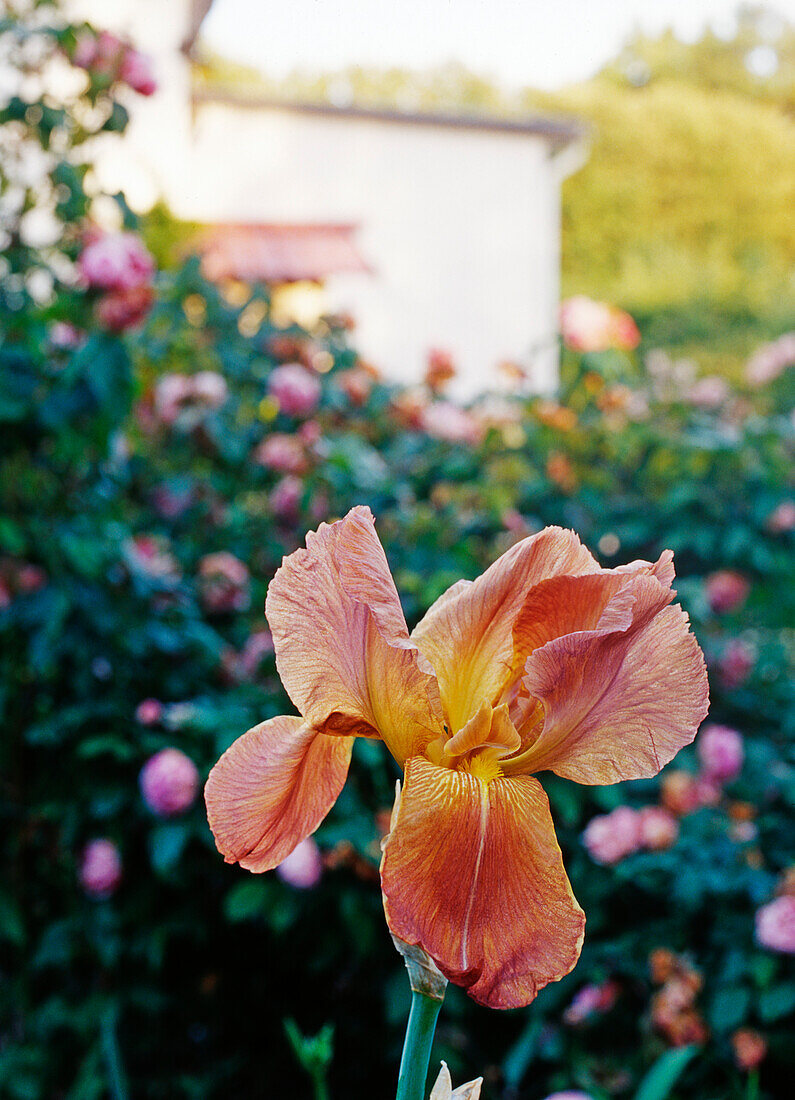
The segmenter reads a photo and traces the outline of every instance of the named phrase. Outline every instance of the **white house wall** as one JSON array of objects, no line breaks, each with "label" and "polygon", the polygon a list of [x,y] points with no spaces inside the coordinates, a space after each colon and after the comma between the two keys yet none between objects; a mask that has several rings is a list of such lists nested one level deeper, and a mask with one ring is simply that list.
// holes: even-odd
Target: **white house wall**
[{"label": "white house wall", "polygon": [[557,378],[557,352],[554,338],[559,286],[559,170],[543,135],[374,120],[209,101],[190,109],[188,66],[178,49],[187,27],[187,0],[73,0],[95,23],[124,33],[155,57],[160,89],[152,98],[130,97],[132,125],[123,143],[108,141],[98,170],[104,186],[125,188],[136,207],[145,207],[162,193],[177,215],[203,222],[353,222],[359,226],[357,241],[374,274],[339,276],[328,280],[333,308],[349,309],[358,321],[357,347],[389,376],[405,380],[420,377],[429,347],[449,349],[462,369],[464,391],[471,392],[493,385],[498,361],[516,360],[531,370],[534,389],[552,389]]},{"label": "white house wall", "polygon": [[554,385],[554,337],[558,290],[559,185],[543,138],[497,132],[376,121],[266,109],[242,109],[223,104],[202,104],[195,115],[193,167],[174,199],[179,213],[199,220],[356,222],[361,252],[373,268],[373,275],[338,277],[329,282],[335,307],[349,308],[359,322],[358,342],[362,352],[392,377],[418,378],[430,346],[451,350],[471,391],[489,385],[499,360],[510,359],[533,365],[537,387]]}]

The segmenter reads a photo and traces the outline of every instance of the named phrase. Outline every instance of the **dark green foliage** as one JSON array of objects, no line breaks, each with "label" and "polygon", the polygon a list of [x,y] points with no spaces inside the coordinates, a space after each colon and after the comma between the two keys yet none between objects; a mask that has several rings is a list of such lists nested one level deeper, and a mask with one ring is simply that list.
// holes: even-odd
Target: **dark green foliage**
[{"label": "dark green foliage", "polygon": [[[0,1094],[13,1100],[311,1095],[293,1052],[312,1075],[325,1070],[334,1026],[331,1096],[388,1096],[393,1085],[410,995],[384,924],[378,885],[379,815],[390,808],[397,770],[379,744],[358,743],[349,784],[316,836],[330,863],[319,885],[308,892],[225,865],[214,846],[200,800],[182,817],[160,821],[142,802],[139,771],[150,755],[172,744],[192,757],[204,777],[221,752],[251,724],[291,709],[270,656],[245,671],[238,657],[252,633],[265,627],[262,611],[268,580],[309,529],[361,502],[373,508],[410,624],[455,579],[475,576],[511,543],[508,526],[572,525],[609,566],[675,549],[680,593],[713,669],[730,643],[740,636],[755,654],[747,680],[730,689],[713,670],[712,717],[743,731],[747,762],[720,802],[683,818],[678,842],[667,851],[633,855],[613,868],[595,866],[579,839],[588,819],[621,803],[646,806],[659,798],[659,781],[592,789],[544,776],[576,894],[588,915],[587,943],[577,970],[520,1013],[487,1012],[450,988],[436,1045],[458,1081],[485,1074],[484,1096],[538,1098],[556,1088],[585,1088],[595,1097],[738,1100],[751,1094],[731,1058],[730,1035],[740,1025],[762,1030],[770,1044],[758,1095],[774,1100],[791,1074],[794,984],[786,959],[754,943],[754,916],[794,857],[787,828],[795,801],[792,680],[793,534],[770,529],[771,513],[793,495],[792,426],[782,387],[730,401],[719,414],[652,397],[648,416],[626,413],[580,382],[566,398],[575,415],[564,429],[543,402],[522,404],[519,424],[491,427],[479,447],[433,440],[407,422],[393,391],[376,382],[363,405],[350,404],[343,372],[357,362],[338,324],[310,333],[275,331],[264,291],[231,302],[202,278],[195,261],[158,279],[156,303],[143,327],[116,338],[98,328],[91,295],[57,279],[43,300],[32,296],[25,278],[54,259],[12,237],[0,305],[0,627],[0,846]],[[318,440],[294,516],[278,519],[272,495],[279,478],[251,459],[255,448],[274,431],[294,433],[300,424],[264,400],[273,367],[296,355],[324,366]],[[686,954],[705,979],[698,1003],[711,1035],[698,1049],[672,1052],[650,1023],[649,952],[659,947]],[[75,258],[78,220],[90,214],[77,136],[28,204],[44,201],[53,183],[64,233],[53,249]],[[228,384],[226,401],[168,425],[153,403],[159,377],[217,371]],[[204,555],[230,551],[251,570],[250,604],[222,614],[207,610],[198,569]],[[95,837],[110,837],[121,851],[124,878],[112,897],[92,901],[78,885],[80,852]],[[752,582],[746,607],[721,617],[710,612],[701,582],[717,567],[739,570]],[[609,1013],[574,1027],[561,1014],[583,983],[617,980],[621,994]],[[46,148],[71,117],[45,101],[24,134]],[[567,377],[623,377],[622,365],[605,354],[568,367]],[[53,324],[66,319],[84,333],[74,349],[53,343]],[[149,697],[164,704],[158,723],[137,722],[136,707]],[[140,538],[153,540],[162,570],[141,564]],[[737,834],[739,804],[755,828]],[[676,766],[695,769],[695,753],[687,749]],[[638,368],[633,383],[641,393],[649,382]]]}]

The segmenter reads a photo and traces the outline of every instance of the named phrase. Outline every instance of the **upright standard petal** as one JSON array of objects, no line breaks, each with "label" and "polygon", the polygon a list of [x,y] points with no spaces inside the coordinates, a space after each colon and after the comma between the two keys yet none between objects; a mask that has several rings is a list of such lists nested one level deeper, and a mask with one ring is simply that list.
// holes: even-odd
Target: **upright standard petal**
[{"label": "upright standard petal", "polygon": [[396,590],[369,509],[358,506],[343,519],[307,535],[307,546],[286,558],[269,586],[266,609],[274,641],[277,667],[288,694],[306,719],[324,732],[382,737],[400,764],[409,755],[420,751],[443,731],[437,681],[417,647],[411,642]]},{"label": "upright standard petal", "polygon": [[300,841],[315,831],[335,802],[345,782],[351,757],[353,738],[320,734],[298,717],[280,716],[261,723],[236,740],[212,769],[205,790],[208,819],[218,847],[228,862],[238,862],[247,870],[259,872],[274,868],[288,856]]},{"label": "upright standard petal", "polygon": [[438,599],[412,633],[412,638],[430,661],[437,674],[443,703],[453,732],[458,732],[477,711],[483,701],[496,702],[510,672],[513,653],[513,625],[529,590],[545,579],[560,574],[582,574],[598,572],[599,566],[574,533],[557,527],[551,527],[514,545],[474,582],[458,582]]},{"label": "upright standard petal", "polygon": [[650,573],[640,572],[623,577],[626,582],[605,606],[595,628],[564,635],[536,648],[527,659],[521,688],[530,696],[540,701],[544,711],[543,729],[530,750],[502,764],[507,772],[534,772],[547,769],[584,784],[609,784],[622,780],[652,777],[685,745],[691,742],[708,709],[708,686],[704,658],[690,630],[687,615],[677,606],[668,606],[673,594]]},{"label": "upright standard petal", "polygon": [[489,784],[468,772],[438,767],[421,758],[407,760],[404,786],[382,861],[382,887],[387,921],[392,932],[406,943],[421,945],[449,979],[463,986],[474,1000],[491,1007],[510,1008],[528,1004],[543,986],[573,969],[581,949],[585,918],[574,897],[564,869],[545,794],[539,783],[529,776],[493,779]]}]

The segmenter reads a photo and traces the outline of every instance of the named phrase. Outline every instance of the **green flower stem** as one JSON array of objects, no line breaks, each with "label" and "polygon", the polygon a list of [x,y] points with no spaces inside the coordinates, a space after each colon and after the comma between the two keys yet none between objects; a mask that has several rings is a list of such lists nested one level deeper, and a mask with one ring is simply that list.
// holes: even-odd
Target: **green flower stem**
[{"label": "green flower stem", "polygon": [[442,999],[430,997],[413,989],[411,1006],[400,1066],[396,1100],[424,1100],[427,1075],[437,1019],[442,1005]]}]

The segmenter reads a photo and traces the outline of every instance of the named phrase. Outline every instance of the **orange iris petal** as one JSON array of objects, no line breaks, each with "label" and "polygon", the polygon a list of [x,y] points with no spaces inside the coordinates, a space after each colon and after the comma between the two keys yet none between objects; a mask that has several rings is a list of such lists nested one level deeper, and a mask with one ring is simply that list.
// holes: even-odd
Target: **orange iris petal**
[{"label": "orange iris petal", "polygon": [[[678,607],[667,606],[674,594],[649,573],[640,571],[623,578],[626,582],[600,614],[598,626],[553,639],[530,653],[522,682],[523,689],[544,705],[544,728],[530,752],[523,755],[521,771],[550,770],[583,784],[605,784],[655,775],[685,745],[691,742],[708,709],[708,684],[703,656],[690,630],[687,615]],[[574,600],[576,584],[569,585],[568,597]],[[605,584],[615,583],[607,576]]]},{"label": "orange iris petal", "polygon": [[571,971],[581,951],[585,918],[574,897],[564,869],[545,795],[538,781],[528,776],[494,779],[488,784],[470,774],[438,767],[419,757],[406,762],[405,782],[394,824],[385,846],[382,867],[382,887],[387,921],[392,932],[408,944],[420,944],[449,979],[466,987],[470,997],[489,1007],[508,1008],[529,1004],[541,987]]},{"label": "orange iris petal", "polygon": [[288,556],[269,586],[266,609],[274,640],[277,668],[291,699],[309,722],[326,732],[382,737],[399,763],[441,734],[442,719],[437,682],[421,653],[409,638],[398,596],[368,508],[354,508],[344,519],[307,535],[307,547]]},{"label": "orange iris petal", "polygon": [[336,800],[347,776],[353,741],[351,737],[325,736],[296,717],[280,716],[261,723],[236,740],[212,769],[205,790],[208,819],[218,847],[228,862],[238,862],[246,869],[259,872],[271,869],[281,863],[297,844],[316,829]]},{"label": "orange iris petal", "polygon": [[495,702],[510,671],[513,650],[512,626],[530,588],[549,577],[561,574],[580,574],[598,572],[598,564],[572,531],[551,527],[514,545],[474,582],[459,581],[438,599],[412,633],[412,637],[436,670],[442,698],[454,732],[462,728],[484,700]]}]

